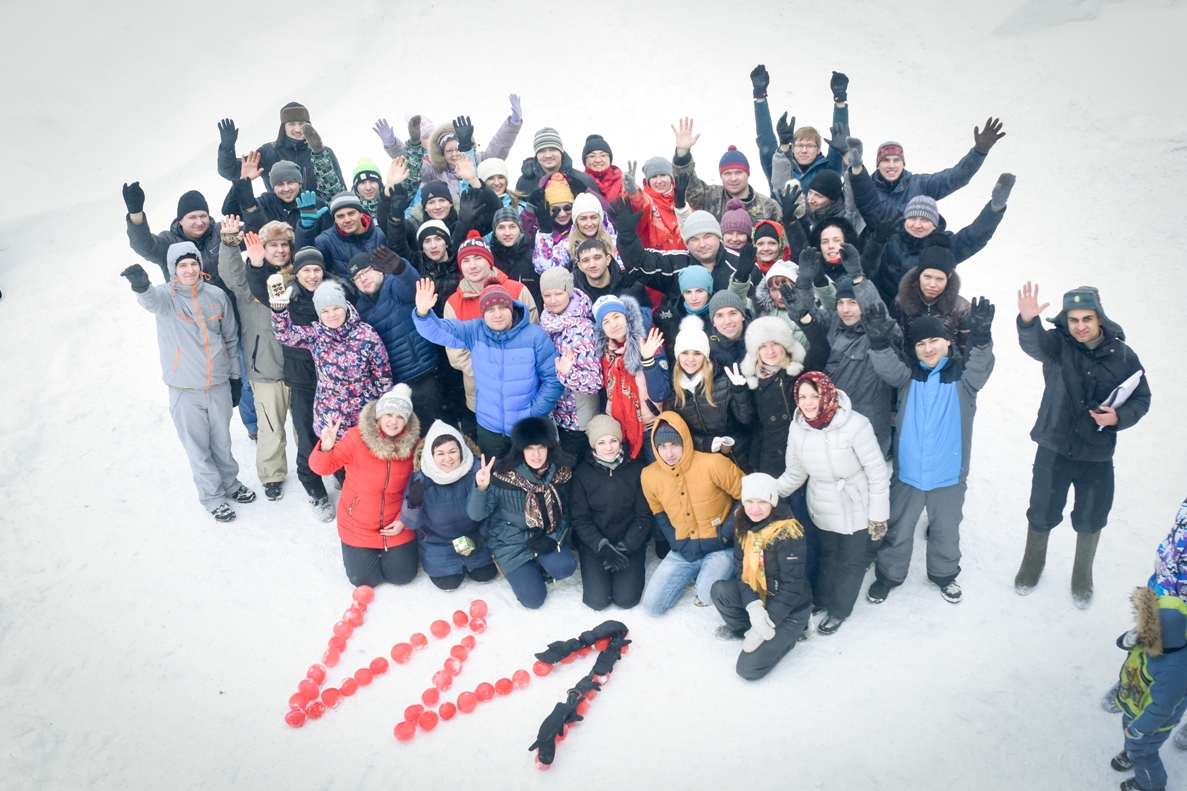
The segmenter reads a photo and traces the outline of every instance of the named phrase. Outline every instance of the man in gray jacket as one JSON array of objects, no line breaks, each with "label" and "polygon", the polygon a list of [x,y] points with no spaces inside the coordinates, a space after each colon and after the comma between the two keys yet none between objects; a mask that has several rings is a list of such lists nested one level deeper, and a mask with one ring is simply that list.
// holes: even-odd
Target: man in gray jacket
[{"label": "man in gray jacket", "polygon": [[165,257],[171,282],[152,287],[147,274],[138,263],[127,268],[120,274],[128,279],[140,305],[156,315],[162,376],[170,391],[170,412],[191,466],[200,502],[220,522],[232,521],[236,514],[225,501],[226,497],[242,503],[252,502],[257,495],[237,480],[238,466],[232,455],[229,427],[233,407],[237,404],[242,389],[238,364],[239,340],[235,317],[226,293],[204,281],[201,256],[196,246],[189,241],[171,244]]}]

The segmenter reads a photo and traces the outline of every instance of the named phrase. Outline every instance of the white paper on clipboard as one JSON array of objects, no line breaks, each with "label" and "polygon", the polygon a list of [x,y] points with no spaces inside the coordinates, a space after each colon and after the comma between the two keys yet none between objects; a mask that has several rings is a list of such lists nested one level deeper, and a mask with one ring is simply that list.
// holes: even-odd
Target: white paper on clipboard
[{"label": "white paper on clipboard", "polygon": [[1125,404],[1139,384],[1141,379],[1144,374],[1144,370],[1139,369],[1138,371],[1114,389],[1101,405],[1110,407],[1115,409]]}]

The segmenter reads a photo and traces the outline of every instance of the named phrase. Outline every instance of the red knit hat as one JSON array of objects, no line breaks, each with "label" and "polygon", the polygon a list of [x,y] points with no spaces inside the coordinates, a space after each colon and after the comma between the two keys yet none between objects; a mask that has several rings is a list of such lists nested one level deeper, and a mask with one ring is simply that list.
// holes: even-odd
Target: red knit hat
[{"label": "red knit hat", "polygon": [[493,255],[488,244],[476,230],[470,230],[465,239],[461,244],[457,253],[457,261],[460,267],[461,262],[466,256],[477,255],[483,257],[493,268],[494,264]]},{"label": "red knit hat", "polygon": [[478,298],[478,304],[480,312],[485,314],[488,309],[497,305],[503,305],[511,309],[514,301],[511,295],[497,278],[490,278]]},{"label": "red knit hat", "polygon": [[721,159],[719,163],[719,174],[729,170],[739,169],[750,175],[750,167],[747,159],[743,153],[737,150],[735,146],[731,145]]}]

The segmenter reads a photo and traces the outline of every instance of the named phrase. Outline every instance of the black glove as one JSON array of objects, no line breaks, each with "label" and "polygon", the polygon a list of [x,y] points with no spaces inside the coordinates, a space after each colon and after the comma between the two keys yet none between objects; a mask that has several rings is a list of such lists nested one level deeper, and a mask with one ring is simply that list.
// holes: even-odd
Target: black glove
[{"label": "black glove", "polygon": [[843,155],[849,152],[849,148],[847,141],[849,134],[849,129],[847,125],[842,123],[836,123],[831,126],[832,137],[829,141],[830,147],[836,149]]},{"label": "black glove", "polygon": [[233,183],[233,187],[235,194],[235,199],[239,206],[241,212],[246,212],[248,208],[254,206],[257,202],[254,195],[254,191],[250,180],[245,178],[236,178]]},{"label": "black glove", "polygon": [[790,146],[794,143],[795,119],[794,115],[788,121],[788,113],[784,112],[778,120],[776,125],[776,129],[780,146],[786,145]]},{"label": "black glove", "polygon": [[880,244],[885,244],[893,233],[898,229],[902,221],[902,214],[893,206],[889,206],[881,219],[877,220],[874,237],[875,241]]},{"label": "black glove", "polygon": [[410,144],[421,144],[421,116],[418,114],[411,117],[408,121],[407,129],[408,131]]},{"label": "black glove", "polygon": [[391,186],[390,197],[391,203],[390,218],[402,218],[410,203],[410,198],[405,187],[401,184]]},{"label": "black glove", "polygon": [[534,552],[537,556],[544,555],[558,551],[558,544],[553,538],[545,534],[543,534],[527,541],[526,546]]},{"label": "black glove", "polygon": [[999,139],[1005,136],[1005,132],[1000,132],[1002,125],[1001,120],[990,117],[985,123],[983,132],[978,126],[974,128],[975,149],[981,154],[986,155]]},{"label": "black glove", "polygon": [[891,333],[896,324],[895,320],[889,317],[885,305],[877,304],[862,312],[861,321],[871,350],[889,349]]},{"label": "black glove", "polygon": [[120,275],[128,280],[133,291],[137,293],[144,293],[150,288],[150,281],[146,272],[140,264],[133,264],[123,270]]},{"label": "black glove", "polygon": [[815,294],[809,289],[792,289],[789,284],[783,283],[780,288],[780,293],[786,306],[789,317],[798,325],[803,326],[806,318],[811,316],[811,310],[815,305]]},{"label": "black glove", "polygon": [[972,301],[970,313],[961,317],[961,328],[969,330],[969,346],[973,347],[991,344],[991,327],[995,312],[995,307],[987,298],[981,297]]},{"label": "black glove", "polygon": [[738,263],[733,279],[739,283],[746,282],[750,282],[751,278],[756,267],[756,248],[752,242],[749,240],[739,252]]},{"label": "black glove", "polygon": [[142,212],[145,199],[145,195],[138,181],[129,184],[125,183],[122,188],[123,196],[129,214],[136,214]]},{"label": "black glove", "polygon": [[233,120],[229,118],[225,118],[218,123],[218,128],[220,135],[220,146],[233,149],[237,140],[238,130],[235,126]]},{"label": "black glove", "polygon": [[473,140],[472,140],[474,128],[468,116],[458,116],[453,123],[458,145],[458,152],[470,151],[473,147]]},{"label": "black glove", "polygon": [[611,203],[610,208],[611,219],[618,234],[627,233],[635,233],[637,226],[643,215],[643,211],[634,212],[629,198],[623,195]]},{"label": "black glove", "polygon": [[551,664],[556,664],[574,652],[587,646],[580,638],[573,638],[565,641],[555,641],[549,644],[547,650],[534,654],[538,660]]},{"label": "black glove", "polygon": [[824,261],[822,256],[816,248],[808,247],[801,252],[798,264],[799,272],[796,282],[796,288],[808,291],[816,284],[825,285],[824,270]]},{"label": "black glove", "polygon": [[750,72],[750,77],[753,89],[753,96],[756,100],[765,98],[767,95],[767,89],[769,85],[769,75],[764,65],[760,64]]},{"label": "black glove", "polygon": [[802,205],[803,191],[799,182],[793,179],[788,183],[787,187],[776,195],[780,203],[783,224],[786,225],[798,219],[797,212],[802,216],[803,212]]},{"label": "black glove", "polygon": [[847,276],[853,280],[863,275],[861,260],[861,254],[854,245],[847,243],[843,243],[841,250],[841,264]]},{"label": "black glove", "polygon": [[601,690],[602,685],[591,678],[587,676],[580,679],[571,690],[584,697],[589,692],[593,691],[596,692]]},{"label": "black glove", "polygon": [[242,379],[238,378],[233,378],[229,380],[231,393],[232,407],[234,408],[239,406],[241,399],[243,386]]},{"label": "black glove", "polygon": [[550,765],[555,757],[555,740],[564,733],[565,724],[583,720],[582,716],[577,714],[575,705],[571,705],[566,702],[556,703],[552,713],[545,718],[538,731],[537,739],[528,749],[538,751],[538,761],[544,765]]},{"label": "black glove", "polygon": [[626,568],[629,562],[626,555],[619,552],[616,546],[610,543],[608,539],[602,538],[599,543],[598,548],[598,554],[602,561],[605,569],[612,572],[616,571],[620,571]]},{"label": "black glove", "polygon": [[420,508],[423,504],[425,491],[425,484],[423,478],[414,478],[409,485],[407,492],[404,498],[404,504],[411,508],[416,509]]},{"label": "black glove", "polygon": [[381,245],[372,252],[371,258],[373,267],[378,271],[384,274],[399,275],[404,271],[405,263],[404,259],[399,255],[385,246]]},{"label": "black glove", "polygon": [[554,227],[553,221],[550,208],[546,201],[541,197],[540,201],[536,204],[536,210],[535,214],[539,230],[547,233],[551,233]]},{"label": "black glove", "polygon": [[860,139],[853,137],[848,137],[845,142],[848,147],[848,164],[851,169],[855,170],[863,166],[863,145]]},{"label": "black glove", "polygon": [[458,212],[458,224],[468,228],[474,228],[476,219],[482,208],[482,201],[481,190],[471,189],[460,194]]},{"label": "black glove", "polygon": [[632,641],[616,636],[611,641],[606,650],[600,653],[591,671],[592,675],[607,675],[613,668],[614,664],[621,656],[622,649],[625,645],[629,645]]},{"label": "black glove", "polygon": [[847,87],[850,80],[844,73],[833,71],[830,83],[830,87],[832,91],[835,103],[842,103],[847,101]]},{"label": "black glove", "polygon": [[686,205],[686,195],[691,176],[688,172],[682,172],[676,176],[674,191],[674,207],[683,209]]}]

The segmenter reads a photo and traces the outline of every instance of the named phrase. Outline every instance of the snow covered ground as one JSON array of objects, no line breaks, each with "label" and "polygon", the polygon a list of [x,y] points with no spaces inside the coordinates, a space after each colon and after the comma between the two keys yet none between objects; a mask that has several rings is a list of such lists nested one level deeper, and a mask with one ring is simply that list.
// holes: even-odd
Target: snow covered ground
[{"label": "snow covered ground", "polygon": [[[1184,491],[1184,361],[1181,335],[1187,123],[1180,82],[1187,5],[1177,0],[864,3],[528,3],[207,3],[192,8],[136,1],[111,6],[52,0],[0,10],[10,41],[0,53],[6,188],[0,192],[0,323],[6,388],[0,430],[0,787],[18,789],[488,787],[586,786],[719,788],[740,780],[793,788],[1116,788],[1107,759],[1121,747],[1119,723],[1097,707],[1124,657],[1111,641],[1130,624],[1128,592],[1143,583]],[[585,659],[401,746],[390,733],[453,644],[437,641],[320,720],[295,731],[282,722],[287,700],[351,599],[333,526],[314,522],[293,475],[284,501],[240,506],[237,522],[218,526],[199,508],[159,377],[152,316],[137,307],[119,271],[137,258],[126,246],[120,183],[140,179],[152,228],[164,229],[182,190],[200,188],[217,208],[228,186],[214,171],[218,118],[236,119],[242,152],[274,137],[278,107],[297,98],[348,171],[360,154],[386,161],[370,126],[376,117],[472,115],[482,143],[506,114],[506,93],[521,93],[527,122],[511,159],[529,156],[533,130],[553,124],[573,151],[594,131],[612,143],[618,164],[672,150],[669,123],[692,114],[704,135],[694,151],[708,173],[727,144],[737,144],[757,164],[747,72],[760,61],[772,72],[771,107],[827,128],[831,69],[849,73],[852,129],[871,149],[887,137],[903,142],[909,169],[925,173],[954,164],[972,144],[972,126],[1000,114],[1008,134],[970,185],[940,206],[953,228],[970,223],[1002,170],[1019,175],[1007,216],[990,247],[960,268],[967,296],[986,294],[997,304],[997,371],[980,399],[964,531],[964,603],[949,606],[926,580],[920,548],[909,581],[878,608],[863,600],[839,634],[802,643],[766,681],[747,685],[732,674],[738,644],[715,641],[716,612],[692,607],[692,593],[665,617],[583,608],[578,579],[556,585],[542,611],[524,612],[503,582],[442,594],[423,576],[406,589],[381,588],[332,682],[480,595],[490,603],[489,628],[451,694],[530,666],[533,652],[609,617],[623,619],[636,642],[547,775],[535,771],[528,749],[540,720],[589,665]],[[1067,288],[1094,283],[1144,362],[1154,395],[1151,414],[1119,441],[1116,504],[1096,562],[1096,601],[1086,613],[1073,608],[1068,588],[1074,537],[1066,524],[1054,533],[1045,579],[1029,598],[1016,597],[1011,582],[1021,555],[1033,444],[1027,439],[1043,386],[1039,367],[1019,351],[1012,326],[1016,288],[1029,277],[1052,302]],[[244,481],[258,490],[251,443],[237,418],[232,428]],[[1173,786],[1187,782],[1187,755],[1164,748]],[[275,66],[271,53],[292,53],[291,66]]]}]

